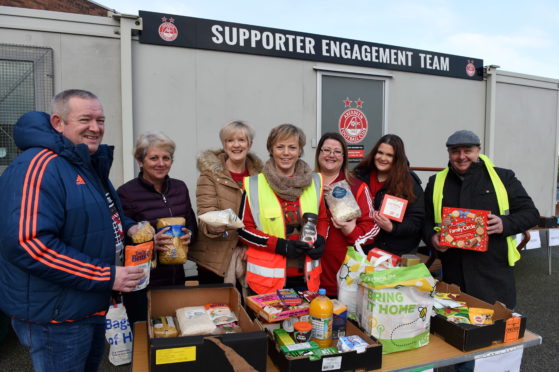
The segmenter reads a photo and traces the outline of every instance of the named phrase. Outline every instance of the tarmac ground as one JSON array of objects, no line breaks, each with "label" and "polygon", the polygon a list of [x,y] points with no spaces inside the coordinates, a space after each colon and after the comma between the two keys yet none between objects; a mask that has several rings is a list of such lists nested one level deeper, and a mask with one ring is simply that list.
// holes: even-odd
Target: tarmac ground
[{"label": "tarmac ground", "polygon": [[[552,275],[548,275],[548,263],[547,248],[542,248],[523,251],[522,258],[517,264],[515,270],[518,304],[515,310],[527,317],[527,329],[543,337],[542,345],[525,349],[522,364],[521,371],[532,372],[559,371],[559,359],[556,354],[559,349],[559,299],[559,248],[555,246],[552,250]],[[0,371],[15,371],[20,372],[33,371],[30,357],[26,349],[21,345],[10,327],[7,337],[0,344]],[[106,356],[99,371],[108,372],[122,372],[130,370],[130,365],[114,366],[110,364]],[[437,369],[441,372],[452,371],[451,367]]]}]

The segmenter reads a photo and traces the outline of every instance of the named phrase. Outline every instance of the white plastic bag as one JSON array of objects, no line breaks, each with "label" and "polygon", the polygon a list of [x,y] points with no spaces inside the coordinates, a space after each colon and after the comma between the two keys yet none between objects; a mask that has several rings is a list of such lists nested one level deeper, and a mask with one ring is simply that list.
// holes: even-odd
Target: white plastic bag
[{"label": "white plastic bag", "polygon": [[133,335],[131,327],[129,323],[125,307],[121,302],[110,306],[106,316],[105,337],[110,345],[109,356],[109,361],[116,366],[131,363],[132,359]]}]

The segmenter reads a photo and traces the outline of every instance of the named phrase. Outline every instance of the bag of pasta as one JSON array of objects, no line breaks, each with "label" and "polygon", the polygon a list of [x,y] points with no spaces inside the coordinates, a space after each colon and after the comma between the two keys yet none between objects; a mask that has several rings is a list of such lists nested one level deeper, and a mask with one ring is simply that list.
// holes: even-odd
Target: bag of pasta
[{"label": "bag of pasta", "polygon": [[346,180],[340,181],[330,185],[331,191],[325,194],[325,200],[332,215],[336,220],[343,221],[348,221],[357,218],[361,216],[361,210],[354,196],[353,195],[350,187]]},{"label": "bag of pasta", "polygon": [[182,229],[185,228],[186,220],[182,217],[169,217],[158,219],[156,224],[157,232],[159,232],[164,229],[170,228],[164,233],[173,237],[173,243],[165,246],[166,250],[159,251],[158,255],[160,264],[184,264],[187,259],[187,251],[180,238],[181,236],[185,235]]}]

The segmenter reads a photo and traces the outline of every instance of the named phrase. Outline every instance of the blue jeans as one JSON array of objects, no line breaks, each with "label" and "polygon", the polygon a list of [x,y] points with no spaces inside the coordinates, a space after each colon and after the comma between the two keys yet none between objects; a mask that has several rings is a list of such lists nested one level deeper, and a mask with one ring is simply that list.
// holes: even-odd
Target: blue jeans
[{"label": "blue jeans", "polygon": [[104,355],[105,341],[105,324],[84,323],[38,324],[12,319],[12,326],[21,343],[29,349],[35,372],[97,371]]}]

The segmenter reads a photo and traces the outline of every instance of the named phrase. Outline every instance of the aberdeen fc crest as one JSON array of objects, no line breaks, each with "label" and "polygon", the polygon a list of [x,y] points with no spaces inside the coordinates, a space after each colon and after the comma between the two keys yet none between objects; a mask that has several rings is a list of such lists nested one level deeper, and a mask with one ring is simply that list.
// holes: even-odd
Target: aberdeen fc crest
[{"label": "aberdeen fc crest", "polygon": [[[360,143],[365,137],[368,130],[368,122],[366,116],[361,109],[364,103],[360,98],[356,101],[353,101],[347,98],[343,101],[346,109],[340,116],[338,125],[340,134],[350,143]],[[355,102],[356,107],[352,109],[352,103]]]},{"label": "aberdeen fc crest", "polygon": [[171,18],[167,19],[166,17],[161,17],[162,22],[163,23],[159,26],[158,31],[160,37],[164,40],[170,42],[175,40],[178,36],[178,30],[174,23],[175,19],[171,17]]},{"label": "aberdeen fc crest", "polygon": [[472,60],[468,60],[468,63],[466,67],[466,73],[469,77],[473,77],[476,73],[476,69],[474,65]]}]

